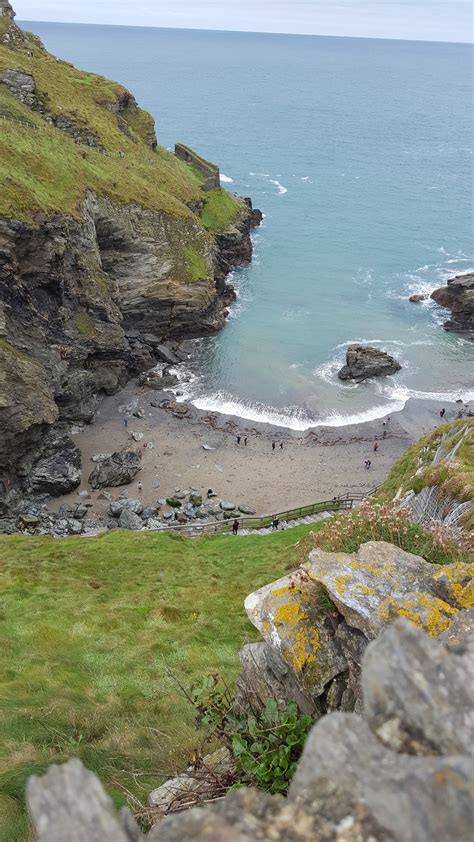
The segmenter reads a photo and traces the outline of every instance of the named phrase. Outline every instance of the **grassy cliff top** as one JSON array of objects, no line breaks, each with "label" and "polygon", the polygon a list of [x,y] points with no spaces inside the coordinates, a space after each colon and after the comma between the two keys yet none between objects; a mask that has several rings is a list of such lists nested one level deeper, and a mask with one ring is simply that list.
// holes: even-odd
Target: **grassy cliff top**
[{"label": "grassy cliff top", "polygon": [[[119,202],[134,202],[146,208],[156,208],[181,217],[191,216],[190,203],[209,198],[202,193],[200,176],[162,147],[151,148],[154,126],[151,116],[137,107],[133,97],[120,85],[95,74],[79,70],[69,63],[58,59],[47,52],[36,37],[22,32],[5,12],[9,8],[5,0],[0,0],[0,79],[5,71],[12,70],[30,74],[35,84],[35,104],[22,102],[0,81],[0,217],[30,221],[37,212],[79,214],[81,202],[90,190]],[[225,228],[240,211],[241,205],[224,191],[216,191],[219,210],[205,227],[212,229],[214,224]],[[95,149],[76,140],[66,131],[51,124],[57,120],[72,127],[82,137],[92,137]]]},{"label": "grassy cliff top", "polygon": [[[379,489],[378,496],[384,500],[391,500],[397,495],[402,495],[411,490],[419,493],[424,487],[437,485],[446,497],[454,498],[461,502],[474,499],[474,418],[464,418],[444,424],[412,445],[391,469],[388,479]],[[438,451],[438,462],[432,463]]]},{"label": "grassy cliff top", "polygon": [[[199,741],[193,724],[195,714],[166,671],[169,667],[186,688],[216,670],[233,682],[239,668],[239,646],[258,636],[246,617],[242,602],[249,592],[284,574],[296,551],[293,544],[315,526],[305,526],[272,535],[251,537],[211,536],[192,541],[177,535],[117,531],[95,538],[57,539],[0,535],[0,555],[3,559],[0,664],[0,695],[2,699],[0,778],[0,842],[25,842],[28,837],[24,793],[27,777],[73,755],[80,757],[87,767],[97,772],[117,804],[131,803],[133,810],[146,801],[147,792],[186,764]],[[146,777],[133,777],[133,770],[144,772]]]}]

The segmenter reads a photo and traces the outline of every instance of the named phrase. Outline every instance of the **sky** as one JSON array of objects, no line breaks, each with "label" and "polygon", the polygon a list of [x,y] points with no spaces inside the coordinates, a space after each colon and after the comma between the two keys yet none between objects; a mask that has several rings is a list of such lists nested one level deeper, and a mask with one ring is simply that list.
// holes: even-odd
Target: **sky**
[{"label": "sky", "polygon": [[473,41],[472,8],[470,0],[132,0],[21,0],[12,0],[18,20],[53,21],[247,31],[311,34],[441,41]]}]

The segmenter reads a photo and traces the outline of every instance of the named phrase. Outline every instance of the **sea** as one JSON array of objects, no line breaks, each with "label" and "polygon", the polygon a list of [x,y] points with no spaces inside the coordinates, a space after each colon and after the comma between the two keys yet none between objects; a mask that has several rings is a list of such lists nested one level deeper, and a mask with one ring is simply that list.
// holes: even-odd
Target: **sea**
[{"label": "sea", "polygon": [[[122,82],[156,119],[158,141],[168,149],[183,141],[220,166],[223,187],[250,198],[264,213],[264,223],[253,234],[254,254],[252,265],[234,271],[232,279],[238,297],[223,331],[198,343],[193,361],[179,372],[181,398],[199,407],[301,430],[320,425],[341,426],[382,416],[402,408],[410,397],[439,400],[474,399],[474,344],[441,328],[448,314],[429,300],[417,305],[407,300],[412,293],[429,293],[453,275],[474,269],[472,193],[473,133],[471,104],[473,47],[467,44],[29,22],[21,24],[39,35],[49,50],[79,66]],[[392,353],[403,365],[398,375],[356,385],[338,382],[337,373],[350,343],[367,343]]]}]

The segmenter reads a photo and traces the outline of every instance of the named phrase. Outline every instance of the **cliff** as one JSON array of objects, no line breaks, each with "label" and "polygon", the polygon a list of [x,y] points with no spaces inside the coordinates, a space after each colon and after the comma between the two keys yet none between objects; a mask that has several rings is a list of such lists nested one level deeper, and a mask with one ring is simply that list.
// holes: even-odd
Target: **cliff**
[{"label": "cliff", "polygon": [[465,334],[466,338],[474,339],[474,273],[457,275],[448,279],[446,286],[434,290],[431,297],[436,303],[445,308],[451,310],[451,318],[444,322],[444,328],[448,331],[459,332]]},{"label": "cliff", "polygon": [[[224,280],[234,266],[251,260],[250,228],[261,220],[248,201],[230,195],[218,186],[218,167],[207,165],[217,174],[211,186],[207,175],[157,145],[153,121],[125,88],[100,76],[81,71],[49,54],[35,36],[23,32],[14,24],[14,13],[7,0],[0,0],[0,297],[0,476],[6,489],[16,482],[19,457],[36,445],[53,423],[92,420],[98,396],[118,390],[130,376],[154,364],[154,344],[146,342],[146,332],[159,341],[210,334],[222,326],[234,291]],[[126,337],[129,331],[135,331],[133,346]]]},{"label": "cliff", "polygon": [[443,524],[453,530],[463,529],[468,535],[474,528],[474,419],[467,417],[443,425],[411,446],[391,470],[388,479],[378,490],[377,497],[384,501],[395,501],[397,505],[408,510],[410,520],[428,528],[434,523]]}]

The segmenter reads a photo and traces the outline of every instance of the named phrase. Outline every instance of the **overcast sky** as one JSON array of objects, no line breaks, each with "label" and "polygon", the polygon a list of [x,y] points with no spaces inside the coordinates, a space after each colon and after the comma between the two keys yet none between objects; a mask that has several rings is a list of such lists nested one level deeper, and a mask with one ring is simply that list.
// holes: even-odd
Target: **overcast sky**
[{"label": "overcast sky", "polygon": [[19,20],[33,20],[230,30],[399,38],[421,40],[472,41],[472,8],[470,0],[134,0],[32,0],[12,0]]}]

